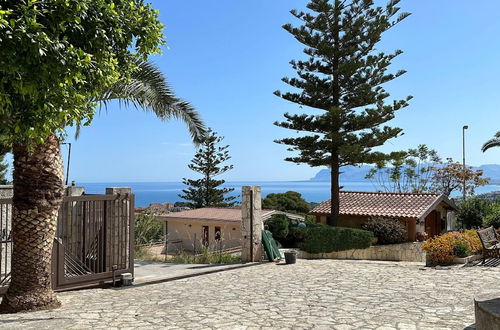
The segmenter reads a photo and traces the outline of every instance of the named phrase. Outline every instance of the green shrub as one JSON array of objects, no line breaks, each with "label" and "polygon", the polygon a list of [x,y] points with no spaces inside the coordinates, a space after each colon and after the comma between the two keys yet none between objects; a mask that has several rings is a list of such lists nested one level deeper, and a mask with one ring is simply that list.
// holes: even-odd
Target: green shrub
[{"label": "green shrub", "polygon": [[372,232],[374,236],[378,238],[377,243],[380,244],[395,244],[402,243],[407,241],[407,233],[406,229],[404,225],[401,221],[395,219],[381,218],[370,218],[367,223],[363,225],[363,229]]},{"label": "green shrub", "polygon": [[453,246],[453,254],[458,257],[463,258],[468,256],[471,255],[471,250],[467,242],[465,241],[456,241]]},{"label": "green shrub", "polygon": [[278,239],[279,243],[281,243],[282,246],[286,248],[298,248],[300,244],[304,241],[306,228],[301,228],[296,225],[290,225],[288,229],[288,235],[284,238]]},{"label": "green shrub", "polygon": [[135,245],[142,245],[163,240],[164,237],[163,232],[163,226],[162,222],[156,220],[154,215],[147,213],[143,213],[136,216],[135,227]]},{"label": "green shrub", "polygon": [[170,263],[191,264],[222,264],[237,263],[241,262],[241,257],[230,254],[223,253],[210,251],[208,248],[202,248],[201,254],[197,255],[188,254],[182,250],[178,253],[169,260]]},{"label": "green shrub", "polygon": [[488,202],[478,198],[471,198],[467,200],[462,202],[461,202],[457,211],[457,221],[460,226],[465,229],[470,229],[479,228],[482,226],[488,212],[489,207]]},{"label": "green shrub", "polygon": [[267,221],[266,222],[268,229],[272,234],[274,239],[278,240],[279,241],[286,238],[289,233],[289,229],[291,222],[289,218],[285,215],[281,214],[275,214]]},{"label": "green shrub", "polygon": [[283,193],[272,193],[267,195],[262,201],[262,208],[301,214],[306,214],[311,210],[309,203],[303,199],[300,193],[292,191],[290,191]]},{"label": "green shrub", "polygon": [[487,213],[485,217],[484,224],[485,227],[493,226],[496,229],[500,228],[500,203],[491,203],[489,209],[488,207]]},{"label": "green shrub", "polygon": [[317,225],[315,226],[309,226],[302,229],[305,234],[304,240],[298,245],[301,249],[309,253],[325,253],[341,251],[353,249],[364,249],[370,247],[373,237],[372,233],[364,230],[340,227],[334,227],[323,225]]}]

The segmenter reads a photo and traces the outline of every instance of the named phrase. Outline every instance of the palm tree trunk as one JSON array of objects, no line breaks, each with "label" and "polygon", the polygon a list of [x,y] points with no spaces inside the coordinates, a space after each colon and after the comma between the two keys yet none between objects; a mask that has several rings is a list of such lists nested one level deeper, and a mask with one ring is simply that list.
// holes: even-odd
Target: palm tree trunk
[{"label": "palm tree trunk", "polygon": [[13,146],[14,164],[13,182],[14,186],[12,228],[13,246],[11,261],[11,281],[8,291],[4,297],[0,306],[0,312],[13,312],[48,309],[59,307],[60,303],[52,290],[51,277],[51,266],[52,248],[56,230],[57,216],[64,192],[63,179],[63,170],[61,158],[59,140],[55,135],[50,135],[42,145],[36,145],[31,151],[24,145],[17,145]]}]

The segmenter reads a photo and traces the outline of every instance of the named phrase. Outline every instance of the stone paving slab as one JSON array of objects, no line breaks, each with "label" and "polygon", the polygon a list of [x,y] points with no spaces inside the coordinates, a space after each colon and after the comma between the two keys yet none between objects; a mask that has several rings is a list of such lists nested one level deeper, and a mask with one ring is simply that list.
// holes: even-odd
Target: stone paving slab
[{"label": "stone paving slab", "polygon": [[203,264],[180,264],[159,262],[141,261],[136,260],[134,264],[134,284],[142,284],[156,282],[161,282],[183,278],[202,275],[250,266],[252,264],[209,264],[211,265]]},{"label": "stone paving slab", "polygon": [[476,294],[488,292],[500,296],[500,268],[474,267],[435,269],[407,263],[398,263],[338,260],[298,260],[296,265],[266,264],[158,284],[114,289],[95,289],[67,292],[59,294],[64,306],[58,310],[10,315],[0,315],[0,328],[9,329],[193,329],[388,329],[462,329],[474,323],[473,298]]}]

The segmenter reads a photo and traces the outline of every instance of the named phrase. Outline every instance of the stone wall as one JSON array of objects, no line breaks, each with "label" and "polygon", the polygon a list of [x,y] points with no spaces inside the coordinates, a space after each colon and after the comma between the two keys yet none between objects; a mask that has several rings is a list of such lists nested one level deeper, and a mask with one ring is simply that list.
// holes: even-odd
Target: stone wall
[{"label": "stone wall", "polygon": [[311,254],[304,251],[300,251],[299,257],[306,259],[342,259],[365,260],[403,261],[412,262],[419,262],[426,263],[426,254],[422,249],[422,242],[410,242],[408,243],[385,245],[376,245],[366,249],[358,249],[336,252],[329,253]]},{"label": "stone wall", "polygon": [[[207,226],[209,230],[208,235],[209,243],[208,248],[211,250],[217,250],[218,248],[227,249],[241,247],[242,243],[241,224],[228,221],[187,221],[183,220],[179,221],[169,219],[167,224],[169,241],[182,241],[179,243],[168,244],[168,250],[169,254],[174,254],[182,250],[191,252],[196,250],[200,254],[202,244],[203,226]],[[215,240],[215,227],[220,228],[221,238],[220,243]]]}]

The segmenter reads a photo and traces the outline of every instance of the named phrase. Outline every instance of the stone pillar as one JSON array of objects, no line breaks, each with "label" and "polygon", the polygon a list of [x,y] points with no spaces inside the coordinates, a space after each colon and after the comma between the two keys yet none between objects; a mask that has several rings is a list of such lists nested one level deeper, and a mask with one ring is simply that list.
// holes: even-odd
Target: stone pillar
[{"label": "stone pillar", "polygon": [[[81,233],[83,229],[83,217],[82,208],[78,206],[78,202],[74,201],[72,202],[62,203],[62,208],[59,212],[58,225],[56,233],[56,237],[60,238],[70,251],[81,251],[82,247]],[[84,187],[70,186],[66,186],[64,196],[73,197],[77,197],[83,195],[84,191]],[[60,221],[65,225],[59,226],[59,225]]]},{"label": "stone pillar", "polygon": [[13,186],[11,185],[0,185],[0,199],[8,198],[12,198],[13,196]]},{"label": "stone pillar", "polygon": [[262,232],[263,226],[261,212],[261,186],[242,186],[242,225],[241,229],[242,235],[242,262],[256,262],[261,261],[262,255]]},{"label": "stone pillar", "polygon": [[65,195],[65,196],[69,196],[73,197],[75,196],[79,196],[83,195],[84,191],[84,187],[78,186],[66,186]]}]

